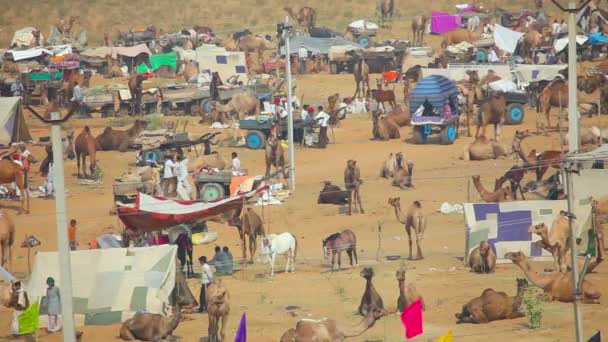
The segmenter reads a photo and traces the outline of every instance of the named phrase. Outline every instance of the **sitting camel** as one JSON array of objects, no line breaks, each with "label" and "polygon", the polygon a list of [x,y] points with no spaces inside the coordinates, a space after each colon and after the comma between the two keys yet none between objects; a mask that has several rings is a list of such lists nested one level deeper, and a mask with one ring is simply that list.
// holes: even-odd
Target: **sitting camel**
[{"label": "sitting camel", "polygon": [[556,271],[563,272],[567,272],[567,253],[569,249],[570,233],[569,220],[563,211],[553,220],[550,232],[545,223],[541,223],[534,225],[530,225],[529,232],[540,236],[544,246],[551,252],[554,260]]},{"label": "sitting camel", "polygon": [[406,165],[403,159],[403,154],[400,152],[396,154],[396,163],[397,167],[394,173],[392,181],[392,185],[400,188],[404,190],[407,190],[414,187],[412,179],[413,173],[414,164],[412,161],[408,161]]},{"label": "sitting camel", "polygon": [[398,167],[396,154],[395,154],[391,152],[388,159],[387,160],[383,162],[380,174],[381,177],[386,178],[392,178],[395,174],[396,171]]},{"label": "sitting camel", "polygon": [[340,342],[347,338],[358,337],[374,326],[375,322],[382,317],[388,315],[385,310],[376,309],[370,311],[357,326],[351,327],[344,326],[333,319],[325,318],[321,320],[315,320],[304,318],[297,322],[296,327],[288,330],[280,337],[280,342],[320,341],[331,342]]},{"label": "sitting camel", "polygon": [[0,210],[0,266],[6,267],[7,263],[11,266],[7,268],[10,270],[12,269],[12,247],[14,243],[15,239],[15,225],[13,220],[8,214],[6,210]]},{"label": "sitting camel", "polygon": [[400,105],[396,105],[394,109],[390,112],[386,114],[385,118],[390,119],[394,122],[400,127],[403,127],[409,125],[411,120],[411,114],[410,116],[409,110],[404,110],[402,106]]},{"label": "sitting camel", "polygon": [[177,328],[181,317],[181,310],[180,305],[176,306],[176,311],[172,318],[165,317],[159,314],[145,313],[136,313],[134,316],[123,323],[120,330],[120,338],[125,341],[139,340],[144,341],[151,341],[155,342],[163,340],[172,335],[173,331]]},{"label": "sitting camel", "polygon": [[416,288],[414,284],[410,283],[407,284],[407,290],[405,283],[405,269],[400,269],[396,271],[396,277],[398,281],[399,289],[400,294],[397,301],[397,308],[401,313],[406,308],[417,300],[421,300],[423,304],[423,310],[425,310],[425,306],[423,298]]},{"label": "sitting camel", "polygon": [[509,297],[504,291],[497,292],[490,288],[485,289],[480,296],[473,299],[463,306],[461,313],[455,314],[457,320],[457,324],[464,323],[486,323],[497,320],[509,319],[513,319],[526,316],[518,310],[522,303],[523,296],[528,286],[528,280],[517,278],[517,294],[513,297]]},{"label": "sitting camel", "polygon": [[472,176],[473,183],[476,189],[480,195],[481,199],[488,203],[507,202],[513,200],[511,196],[512,196],[509,187],[506,187],[496,191],[492,192],[487,191],[484,187],[480,180],[480,175]]},{"label": "sitting camel", "polygon": [[400,198],[388,198],[388,204],[394,207],[396,217],[399,222],[405,225],[406,232],[408,236],[409,248],[409,259],[412,260],[412,242],[411,231],[413,227],[417,248],[417,260],[423,259],[423,255],[421,247],[421,243],[427,224],[427,219],[422,210],[421,203],[418,201],[414,201],[410,206],[405,214],[402,212],[400,204]]},{"label": "sitting camel", "polygon": [[466,161],[476,160],[477,161],[493,159],[497,159],[501,157],[510,155],[512,151],[510,147],[498,141],[489,139],[484,136],[479,136],[472,142],[465,145],[463,153],[462,159]]},{"label": "sitting camel", "polygon": [[361,301],[360,305],[357,311],[360,315],[365,316],[369,313],[378,310],[384,310],[383,301],[381,297],[378,293],[374,287],[372,283],[372,279],[374,275],[374,270],[370,267],[366,267],[359,273],[366,281],[365,290],[363,295]]},{"label": "sitting camel", "polygon": [[96,137],[97,146],[97,150],[106,151],[110,151],[117,150],[121,152],[126,152],[128,149],[134,142],[138,135],[146,129],[147,125],[146,121],[137,119],[134,123],[133,126],[125,131],[114,130],[112,127],[106,127],[101,135]]},{"label": "sitting camel", "polygon": [[[206,293],[206,298],[208,309],[209,326],[208,327],[209,341],[224,341],[225,337],[225,331],[230,310],[230,296],[228,291],[221,279],[216,279],[211,283],[209,284]],[[220,321],[221,319],[221,330],[219,327]]]},{"label": "sitting camel", "polygon": [[468,261],[471,272],[482,273],[494,273],[495,269],[496,261],[496,256],[493,250],[490,246],[487,241],[483,241],[469,254]]},{"label": "sitting camel", "polygon": [[[520,267],[531,284],[544,290],[549,302],[556,300],[563,302],[574,302],[574,288],[572,280],[572,274],[569,272],[558,272],[548,275],[541,276],[532,270],[526,255],[521,252],[510,252],[505,255],[505,259],[509,259],[516,265]],[[598,304],[600,303],[601,292],[590,281],[583,279],[581,287],[582,291],[582,299],[583,303]]]},{"label": "sitting camel", "polygon": [[372,140],[382,140],[399,139],[400,137],[399,126],[390,118],[386,116],[384,117],[381,116],[382,113],[378,111],[373,111],[372,116],[372,122],[373,126],[372,133]]},{"label": "sitting camel", "polygon": [[320,191],[318,199],[317,204],[330,204],[343,205],[348,204],[349,192],[341,189],[339,186],[333,184],[329,181],[324,181],[324,188]]}]

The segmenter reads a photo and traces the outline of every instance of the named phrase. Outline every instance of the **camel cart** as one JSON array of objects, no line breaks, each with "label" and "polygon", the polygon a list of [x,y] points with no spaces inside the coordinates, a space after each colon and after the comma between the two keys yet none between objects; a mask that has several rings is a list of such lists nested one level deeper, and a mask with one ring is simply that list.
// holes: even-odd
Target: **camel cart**
[{"label": "camel cart", "polygon": [[[411,124],[413,127],[413,142],[416,144],[426,144],[429,136],[433,134],[440,134],[439,141],[443,145],[451,144],[455,141],[458,135],[459,116],[460,110],[458,102],[458,89],[455,83],[446,77],[438,75],[431,75],[420,80],[413,89],[410,96],[410,104]],[[445,112],[446,106],[450,106],[450,113]]]},{"label": "camel cart", "polygon": [[200,86],[196,84],[181,84],[177,85],[171,85],[160,87],[161,99],[162,103],[161,112],[166,115],[173,111],[178,110],[176,111],[188,115],[199,116],[203,114],[203,101],[211,97],[210,87],[207,85]]},{"label": "camel cart", "polygon": [[[87,114],[94,112],[101,112],[103,117],[124,116],[128,115],[131,110],[131,95],[127,86],[120,84],[110,84],[112,85],[90,88],[85,88],[83,101],[84,105],[83,112]],[[160,96],[159,93],[151,89],[143,92],[142,97],[143,113],[148,114],[156,112],[158,101]]]},{"label": "camel cart", "polygon": [[[235,176],[232,171],[228,170],[213,171],[207,170],[203,170],[200,172],[196,173],[195,178],[196,198],[204,202],[211,202],[227,198],[230,194],[230,186]],[[239,172],[240,176],[246,176],[248,171],[242,168]]]},{"label": "camel cart", "polygon": [[[247,130],[245,138],[245,143],[248,148],[253,150],[265,148],[266,139],[270,135],[272,124],[272,118],[264,116],[261,116],[259,120],[253,119],[243,119],[239,121],[239,128],[242,130]],[[300,144],[302,143],[304,136],[304,128],[307,124],[300,122],[294,122],[294,142]],[[287,123],[282,121],[279,128],[279,139],[283,140],[287,140]]]},{"label": "camel cart", "polygon": [[372,47],[372,37],[375,37],[379,28],[378,24],[365,20],[359,20],[352,22],[348,25],[347,30],[349,32],[354,36],[354,41],[364,48]]}]

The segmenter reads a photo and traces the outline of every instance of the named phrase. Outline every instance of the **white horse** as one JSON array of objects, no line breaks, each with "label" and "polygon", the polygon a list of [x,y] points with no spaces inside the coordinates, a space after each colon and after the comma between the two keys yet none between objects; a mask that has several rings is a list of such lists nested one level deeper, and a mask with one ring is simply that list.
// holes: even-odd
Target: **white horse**
[{"label": "white horse", "polygon": [[266,262],[270,262],[271,266],[271,278],[274,274],[274,265],[276,256],[287,254],[287,260],[285,272],[288,273],[291,269],[291,273],[295,271],[295,260],[297,249],[297,242],[294,235],[286,232],[287,233],[275,234],[269,234],[262,238],[261,245],[260,256],[267,255]]}]

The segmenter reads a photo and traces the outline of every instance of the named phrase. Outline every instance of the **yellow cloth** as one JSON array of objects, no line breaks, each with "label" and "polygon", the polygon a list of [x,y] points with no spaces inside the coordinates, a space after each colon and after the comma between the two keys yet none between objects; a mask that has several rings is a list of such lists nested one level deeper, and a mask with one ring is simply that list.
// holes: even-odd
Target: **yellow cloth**
[{"label": "yellow cloth", "polygon": [[37,301],[22,312],[18,318],[19,324],[19,334],[29,334],[34,332],[38,329],[39,319],[39,302]]},{"label": "yellow cloth", "polygon": [[453,342],[453,333],[450,329],[447,334],[440,337],[435,341],[437,342]]}]

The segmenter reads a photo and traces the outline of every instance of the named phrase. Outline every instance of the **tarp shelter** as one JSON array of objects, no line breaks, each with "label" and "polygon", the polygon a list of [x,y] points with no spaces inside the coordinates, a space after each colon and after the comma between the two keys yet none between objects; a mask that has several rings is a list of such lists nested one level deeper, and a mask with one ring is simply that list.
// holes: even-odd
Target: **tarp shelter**
[{"label": "tarp shelter", "polygon": [[437,75],[432,75],[419,80],[411,92],[410,97],[410,112],[414,113],[427,99],[437,112],[442,114],[446,99],[448,99],[454,106],[458,107],[458,89],[455,83],[451,80],[443,76]]},{"label": "tarp shelter", "polygon": [[196,60],[199,64],[199,71],[210,74],[217,71],[221,79],[225,81],[231,76],[240,75],[239,80],[246,84],[248,80],[247,70],[247,66],[244,52],[222,51],[210,51],[206,49],[197,48],[196,51]]},{"label": "tarp shelter", "polygon": [[177,71],[177,53],[174,51],[168,53],[162,54],[153,55],[149,57],[150,67],[151,65],[151,70],[144,64],[140,64],[138,67],[138,72],[143,73],[156,70],[162,66],[168,66]]},{"label": "tarp shelter", "polygon": [[510,53],[514,53],[515,50],[519,41],[524,35],[524,33],[518,32],[507,28],[498,24],[495,24],[493,34],[494,44],[500,49],[506,52]]},{"label": "tarp shelter", "polygon": [[511,80],[512,78],[510,69],[509,65],[503,64],[449,64],[447,68],[451,79],[455,81],[468,80],[468,76],[465,72],[472,70],[476,70],[481,80],[487,75],[490,70],[492,71],[503,80]]},{"label": "tarp shelter", "polygon": [[433,33],[440,34],[448,32],[460,27],[461,23],[461,18],[457,15],[452,15],[446,12],[432,11],[431,20],[431,32]]},{"label": "tarp shelter", "polygon": [[[466,229],[465,246],[465,262],[474,248],[478,246],[481,241],[487,241],[496,254],[498,262],[510,262],[503,257],[508,252],[514,252],[521,251],[535,260],[551,260],[551,254],[535,245],[534,242],[540,240],[539,235],[528,233],[529,226],[533,224],[545,223],[551,229],[552,222],[562,210],[567,210],[567,200],[542,200],[538,201],[520,201],[497,203],[464,203]],[[584,203],[575,203],[574,211],[576,216],[575,227],[582,227],[578,231],[578,237],[583,229],[589,229],[591,220],[591,206]]]},{"label": "tarp shelter", "polygon": [[[163,308],[170,303],[170,297],[176,282],[176,257],[177,247],[170,245],[161,245],[152,247],[79,250],[71,252],[71,263],[73,302],[75,320],[86,325],[99,325],[116,324],[131,318],[137,311],[164,314]],[[53,277],[61,290],[62,284],[59,275],[58,252],[40,252],[36,254],[34,265],[27,287],[31,301],[41,300],[46,292],[46,277]],[[46,307],[42,306],[40,313],[40,322],[46,325]]]},{"label": "tarp shelter", "polygon": [[135,57],[140,54],[143,53],[150,55],[152,55],[146,44],[140,44],[135,46],[127,47],[100,47],[90,48],[85,50],[80,53],[83,56],[101,58],[105,58],[108,54],[115,58],[119,55],[127,57]]},{"label": "tarp shelter", "polygon": [[[15,32],[9,46],[12,47],[25,47],[27,48],[31,46],[35,39],[33,33],[36,29],[32,27],[26,27],[16,31]],[[44,37],[41,32],[40,37],[40,41],[43,45],[44,41]]]},{"label": "tarp shelter", "polygon": [[23,115],[21,100],[21,97],[0,97],[0,144],[7,146],[13,142],[23,142],[32,140],[28,127]]},{"label": "tarp shelter", "polygon": [[[301,36],[297,36],[290,39],[290,54],[296,54],[301,47],[303,47],[313,54],[329,54],[330,48],[333,46],[348,46],[354,49],[361,49],[361,46],[358,44],[340,37],[326,38],[316,38]],[[280,51],[282,56],[284,56],[286,51],[285,46],[282,46]]]},{"label": "tarp shelter", "polygon": [[[568,46],[568,41],[569,41],[568,37],[558,39],[554,40],[553,47],[555,52],[558,53]],[[587,36],[583,35],[576,35],[576,41],[578,46],[582,45],[590,39]]]},{"label": "tarp shelter", "polygon": [[567,67],[567,65],[563,64],[544,65],[526,64],[515,64],[513,67],[513,71],[517,73],[521,81],[526,82],[545,80],[549,81],[554,79],[559,73],[559,72]]}]

